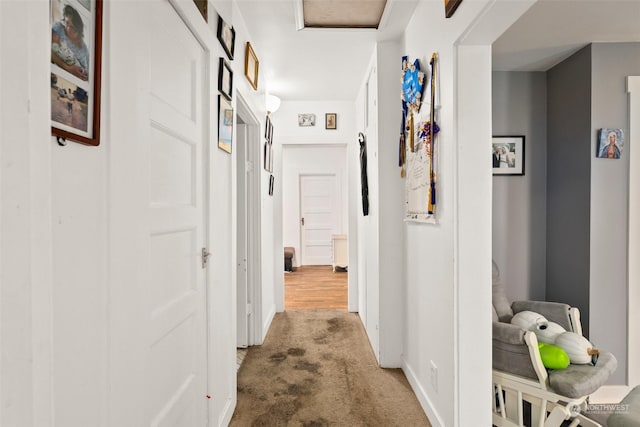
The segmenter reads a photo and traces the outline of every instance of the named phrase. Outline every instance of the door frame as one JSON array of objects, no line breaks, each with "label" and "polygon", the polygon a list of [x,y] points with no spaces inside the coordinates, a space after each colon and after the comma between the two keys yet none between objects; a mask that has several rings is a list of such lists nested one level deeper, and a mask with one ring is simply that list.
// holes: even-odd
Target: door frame
[{"label": "door frame", "polygon": [[[236,306],[239,310],[245,308],[249,317],[248,324],[248,345],[250,346],[262,344],[262,286],[261,221],[262,217],[261,206],[261,185],[260,181],[261,163],[261,140],[260,123],[246,101],[238,91],[236,104],[237,116],[241,118],[246,127],[246,147],[245,151],[246,161],[242,166],[241,159],[237,159],[237,168],[244,168],[248,169],[246,181],[246,211],[253,214],[247,216],[247,293],[248,305],[240,305],[236,295]],[[238,198],[240,189],[236,188]]]}]

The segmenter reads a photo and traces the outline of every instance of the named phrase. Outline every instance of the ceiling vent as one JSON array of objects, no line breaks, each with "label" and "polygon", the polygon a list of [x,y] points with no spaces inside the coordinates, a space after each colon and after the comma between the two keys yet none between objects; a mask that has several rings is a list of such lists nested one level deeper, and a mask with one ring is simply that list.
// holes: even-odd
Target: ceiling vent
[{"label": "ceiling vent", "polygon": [[378,29],[383,16],[387,0],[295,0],[296,10],[296,23],[298,31],[305,28],[360,29]]}]

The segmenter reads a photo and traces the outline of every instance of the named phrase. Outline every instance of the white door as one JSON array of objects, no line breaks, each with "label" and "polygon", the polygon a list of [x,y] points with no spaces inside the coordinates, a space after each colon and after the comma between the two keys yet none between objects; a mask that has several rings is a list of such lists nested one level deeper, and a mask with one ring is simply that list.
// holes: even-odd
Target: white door
[{"label": "white door", "polygon": [[338,218],[337,211],[340,199],[337,187],[336,175],[300,175],[300,182],[301,243],[301,265],[332,265],[332,247],[331,236],[338,231],[337,222]]},{"label": "white door", "polygon": [[241,123],[238,116],[237,129],[237,135],[235,147],[237,158],[237,268],[236,288],[237,308],[237,347],[242,348],[248,347],[249,343],[249,317],[250,315],[248,293],[248,250],[249,240],[247,235],[248,225],[247,202],[247,159],[246,154],[248,138],[246,125]]},{"label": "white door", "polygon": [[147,284],[146,343],[148,416],[150,425],[176,426],[207,425],[207,382],[206,279],[202,253],[206,231],[207,205],[203,186],[208,168],[204,164],[203,150],[208,150],[203,117],[209,91],[205,83],[208,55],[168,1],[147,2],[150,27],[148,81],[149,116],[148,121],[149,152],[148,203],[149,233],[148,237],[150,280]]}]

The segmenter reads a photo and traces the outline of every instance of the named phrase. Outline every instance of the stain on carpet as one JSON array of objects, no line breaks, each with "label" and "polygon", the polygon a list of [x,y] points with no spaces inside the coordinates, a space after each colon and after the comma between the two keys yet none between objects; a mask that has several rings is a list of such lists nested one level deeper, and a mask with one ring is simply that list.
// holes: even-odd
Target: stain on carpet
[{"label": "stain on carpet", "polygon": [[295,347],[294,348],[290,348],[287,350],[287,354],[293,356],[304,356],[306,352],[306,350],[301,348]]},{"label": "stain on carpet", "polygon": [[247,357],[238,372],[238,398],[236,410],[230,424],[234,427],[290,426],[303,427],[347,426],[431,426],[401,370],[379,368],[357,314],[335,311],[277,313],[263,346],[250,347]]},{"label": "stain on carpet", "polygon": [[286,359],[287,357],[287,355],[286,354],[282,352],[278,352],[271,355],[269,358],[270,361],[276,363],[280,363]]},{"label": "stain on carpet", "polygon": [[323,418],[319,418],[319,419],[306,422],[303,423],[303,427],[326,427],[329,425],[327,421]]},{"label": "stain on carpet", "polygon": [[293,368],[299,370],[304,370],[310,373],[317,374],[319,369],[322,365],[319,363],[312,363],[306,360],[298,360],[293,367]]}]

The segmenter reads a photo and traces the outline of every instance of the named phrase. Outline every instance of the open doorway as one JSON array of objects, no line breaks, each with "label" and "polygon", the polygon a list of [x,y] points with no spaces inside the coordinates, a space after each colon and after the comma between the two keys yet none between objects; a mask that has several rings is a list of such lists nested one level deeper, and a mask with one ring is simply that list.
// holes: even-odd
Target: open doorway
[{"label": "open doorway", "polygon": [[285,258],[284,289],[285,310],[348,310],[348,250],[347,173],[347,150],[344,144],[319,145],[284,145],[283,153],[283,243],[289,258]]},{"label": "open doorway", "polygon": [[[236,278],[237,324],[237,349],[245,349],[250,346],[259,344],[261,333],[261,308],[262,294],[260,238],[261,234],[260,185],[259,169],[253,165],[260,165],[260,123],[238,93],[237,106],[237,130],[235,148],[237,158],[236,177],[237,194],[236,199],[237,271]],[[238,363],[241,363],[243,351],[239,351]]]}]

